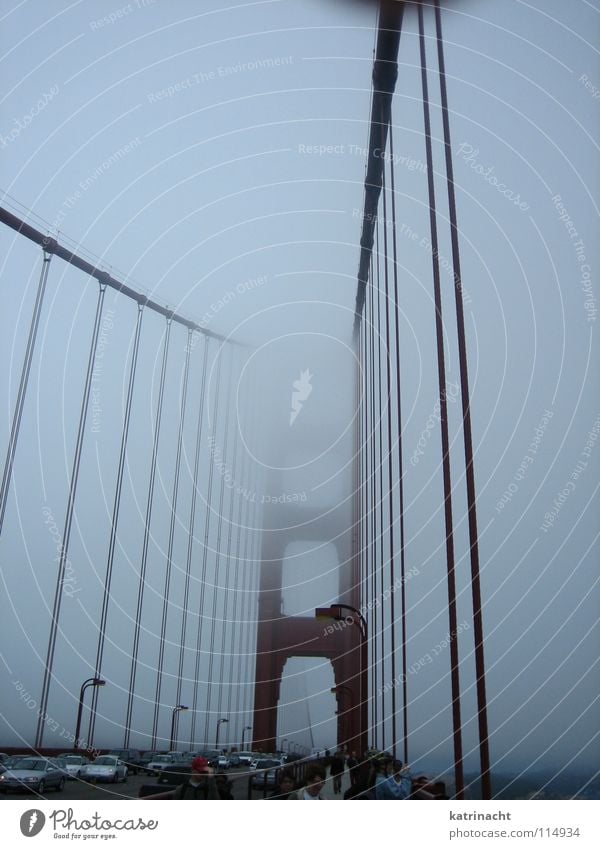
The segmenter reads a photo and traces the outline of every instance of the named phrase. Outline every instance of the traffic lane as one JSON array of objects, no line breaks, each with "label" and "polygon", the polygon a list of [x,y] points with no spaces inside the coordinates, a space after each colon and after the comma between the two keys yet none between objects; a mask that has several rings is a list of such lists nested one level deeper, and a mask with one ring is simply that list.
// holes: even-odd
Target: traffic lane
[{"label": "traffic lane", "polygon": [[[5,795],[0,795],[0,799],[5,798],[13,798],[31,799],[36,797],[51,800],[101,800],[138,799],[141,787],[145,785],[156,785],[156,792],[165,792],[172,788],[168,785],[157,785],[157,777],[143,774],[133,775],[129,774],[125,783],[96,782],[77,779],[66,781],[63,791],[46,790],[43,795],[27,789],[13,791]],[[232,794],[235,799],[248,799],[248,770],[243,768],[233,768],[226,772],[227,777],[232,783]],[[262,794],[254,791],[251,796],[255,799],[262,798]]]}]

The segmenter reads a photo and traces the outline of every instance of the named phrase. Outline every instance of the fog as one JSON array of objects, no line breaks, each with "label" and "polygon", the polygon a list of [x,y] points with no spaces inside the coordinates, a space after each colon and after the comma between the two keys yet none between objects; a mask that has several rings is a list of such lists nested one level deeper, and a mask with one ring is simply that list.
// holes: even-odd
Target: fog
[{"label": "fog", "polygon": [[[140,587],[144,589],[130,746],[168,748],[173,706],[184,703],[177,730],[179,747],[214,745],[217,719],[227,717],[219,742],[239,746],[243,728],[252,725],[260,569],[269,569],[269,535],[284,534],[282,614],[306,617],[340,598],[351,564],[357,356],[352,336],[369,122],[376,5],[364,2],[281,0],[224,8],[220,4],[139,0],[110,9],[98,0],[74,5],[55,0],[39,11],[35,30],[27,7],[3,3],[2,61],[7,90],[0,111],[3,205],[133,287],[220,338],[171,325],[151,522],[146,522],[166,329],[165,317],[144,310],[121,488],[118,467],[138,306],[116,290],[107,289],[84,439],[44,732],[44,746],[71,746],[80,685],[96,671],[103,588],[113,563],[93,745],[123,745]],[[595,340],[597,241],[594,237],[598,65],[592,45],[599,23],[589,3],[474,1],[444,4],[444,26],[471,391],[492,768],[497,772],[577,775],[581,786],[594,775],[598,758],[598,359]],[[448,650],[424,663],[448,632],[442,477],[429,222],[416,14],[406,10],[393,108],[398,249],[404,487],[410,760],[422,769],[448,770],[453,762]],[[54,256],[40,321],[2,534],[1,748],[34,743],[74,451],[99,284]],[[445,325],[466,770],[478,768],[472,615],[456,331],[439,94],[431,73],[433,135]],[[2,225],[2,446],[7,446],[42,260],[41,249]],[[321,658],[292,658],[284,668],[276,736],[306,747],[336,747],[332,665]],[[390,560],[388,493],[377,509],[384,562]],[[392,681],[389,627],[381,640],[380,686]],[[379,743],[392,748],[390,697],[386,696]],[[433,18],[426,6],[427,55],[434,69]],[[121,491],[112,560],[109,547],[116,492]],[[157,709],[157,666],[162,656],[163,675]],[[313,539],[305,525],[318,520],[321,536]],[[397,480],[391,501],[398,522]],[[90,691],[83,726],[88,735]]]}]

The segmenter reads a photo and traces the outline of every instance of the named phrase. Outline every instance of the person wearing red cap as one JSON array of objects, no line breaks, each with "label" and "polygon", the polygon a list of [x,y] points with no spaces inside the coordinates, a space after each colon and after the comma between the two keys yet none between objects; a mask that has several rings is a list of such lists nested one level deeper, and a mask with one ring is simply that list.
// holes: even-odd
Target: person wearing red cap
[{"label": "person wearing red cap", "polygon": [[213,772],[207,759],[198,755],[191,762],[192,773],[187,781],[179,786],[172,797],[178,799],[193,799],[218,800],[219,797]]}]

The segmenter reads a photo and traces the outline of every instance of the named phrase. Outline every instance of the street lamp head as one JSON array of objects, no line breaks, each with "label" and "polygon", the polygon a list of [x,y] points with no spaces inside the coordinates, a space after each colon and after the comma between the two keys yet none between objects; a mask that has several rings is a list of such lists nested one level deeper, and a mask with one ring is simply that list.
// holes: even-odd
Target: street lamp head
[{"label": "street lamp head", "polygon": [[183,705],[179,705],[175,708],[178,710],[184,710],[184,711],[189,709],[188,706]]},{"label": "street lamp head", "polygon": [[106,681],[102,679],[98,678],[94,678],[92,682],[93,686],[102,686],[106,685]]},{"label": "street lamp head", "polygon": [[332,606],[329,607],[315,608],[315,618],[331,618],[336,620],[341,618],[339,608]]}]

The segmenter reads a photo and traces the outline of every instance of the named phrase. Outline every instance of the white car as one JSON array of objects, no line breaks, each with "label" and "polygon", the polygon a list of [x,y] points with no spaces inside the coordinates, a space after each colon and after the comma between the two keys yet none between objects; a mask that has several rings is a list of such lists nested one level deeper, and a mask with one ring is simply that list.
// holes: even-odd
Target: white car
[{"label": "white car", "polygon": [[149,775],[155,775],[159,773],[167,766],[173,765],[176,761],[171,754],[157,755],[153,760],[146,765],[145,770]]},{"label": "white car", "polygon": [[83,767],[89,765],[89,759],[84,756],[67,754],[69,755],[60,755],[57,760],[69,779],[75,779],[80,777]]},{"label": "white car", "polygon": [[217,764],[218,770],[226,770],[231,768],[231,761],[228,756],[222,754],[218,756]]},{"label": "white car", "polygon": [[116,783],[119,781],[126,782],[128,771],[126,765],[115,756],[105,755],[101,755],[92,762],[80,768],[80,778],[84,780],[90,780],[111,782]]}]

